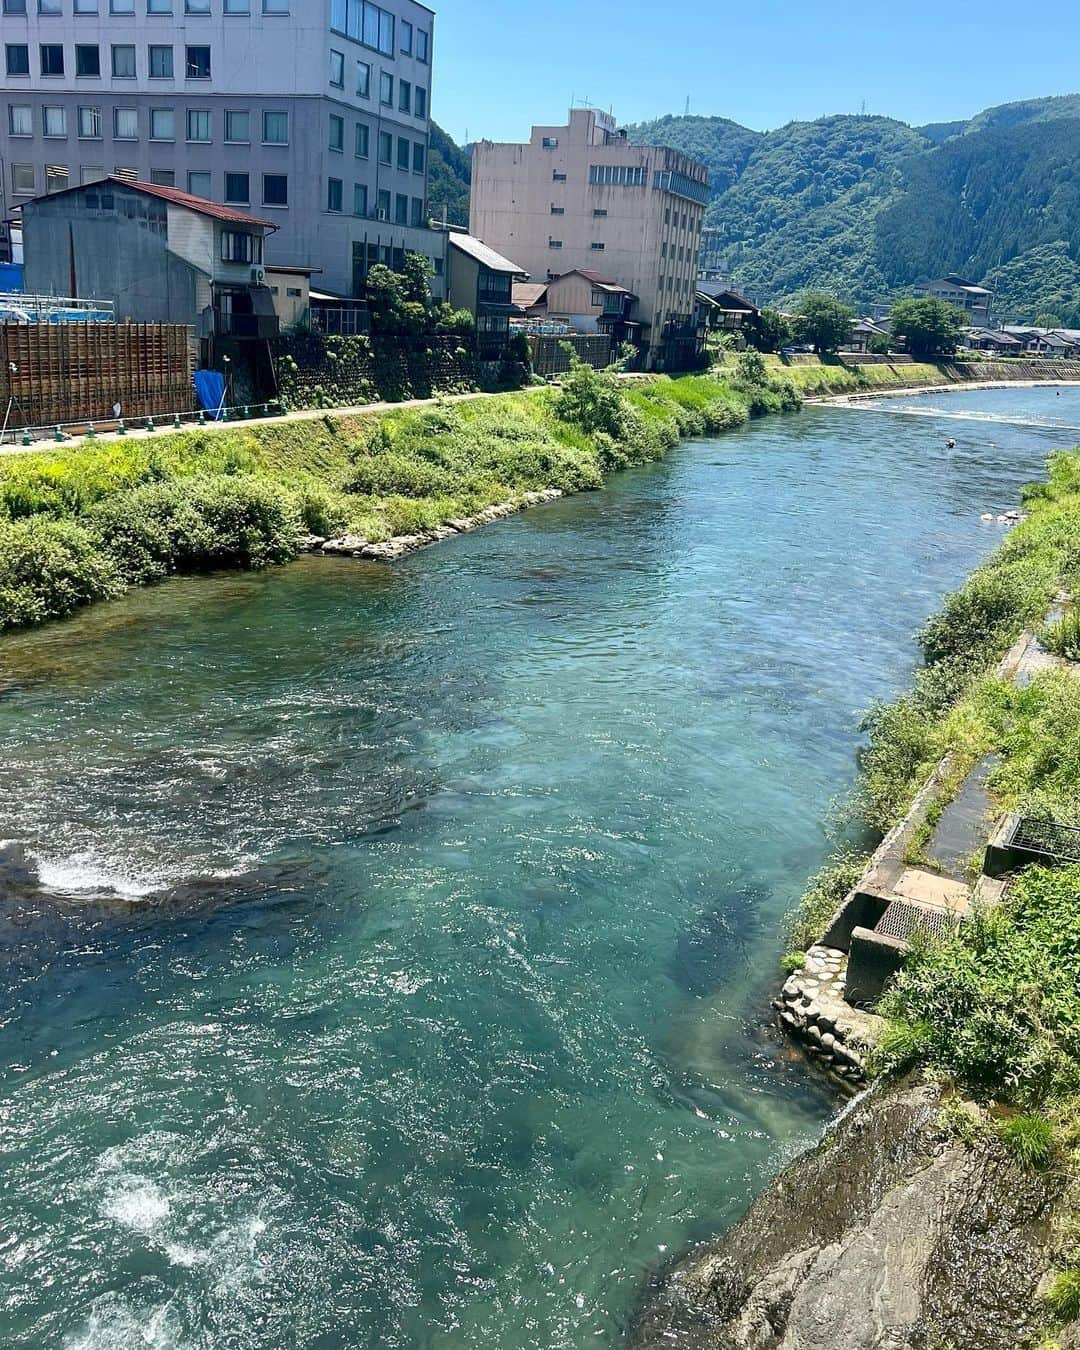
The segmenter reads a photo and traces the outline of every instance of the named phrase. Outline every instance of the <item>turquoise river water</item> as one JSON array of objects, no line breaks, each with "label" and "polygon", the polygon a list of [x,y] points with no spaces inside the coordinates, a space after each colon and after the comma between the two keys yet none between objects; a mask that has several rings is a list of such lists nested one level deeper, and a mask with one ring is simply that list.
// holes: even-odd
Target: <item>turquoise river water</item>
[{"label": "turquoise river water", "polygon": [[979,514],[1007,510],[1052,448],[1080,441],[1080,390],[947,393],[856,410],[817,408],[675,450],[664,464],[616,476],[606,490],[535,510],[386,567],[313,558],[264,574],[177,581],[0,644],[0,1026],[0,1345],[16,1347],[500,1347],[619,1346],[647,1275],[734,1217],[787,1159],[817,1136],[836,1098],[773,1034],[768,1011],[784,915],[823,856],[832,803],[852,785],[859,710],[905,685],[916,657],[910,633],[1003,534]]}]

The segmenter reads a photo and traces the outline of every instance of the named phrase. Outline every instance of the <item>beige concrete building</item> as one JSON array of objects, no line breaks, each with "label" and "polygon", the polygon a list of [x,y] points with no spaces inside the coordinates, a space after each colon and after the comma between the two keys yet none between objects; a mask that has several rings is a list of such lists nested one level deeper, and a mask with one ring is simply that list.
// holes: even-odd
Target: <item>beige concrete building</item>
[{"label": "beige concrete building", "polygon": [[576,269],[600,274],[638,298],[633,318],[640,323],[641,344],[648,366],[674,368],[690,363],[703,338],[695,317],[695,293],[702,222],[709,191],[706,166],[670,148],[632,146],[609,115],[592,109],[572,109],[566,126],[534,126],[528,144],[480,142],[473,149],[470,231],[526,268],[533,282],[552,280]]}]

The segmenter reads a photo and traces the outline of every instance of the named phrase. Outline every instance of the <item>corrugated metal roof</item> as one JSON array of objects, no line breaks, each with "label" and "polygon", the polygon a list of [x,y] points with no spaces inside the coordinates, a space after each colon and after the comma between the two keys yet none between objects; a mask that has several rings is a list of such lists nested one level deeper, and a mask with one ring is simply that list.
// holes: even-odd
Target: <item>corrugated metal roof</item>
[{"label": "corrugated metal roof", "polygon": [[157,197],[200,214],[230,223],[258,226],[268,230],[278,230],[278,224],[208,200],[172,187],[123,178],[116,175],[110,175],[91,183],[74,185],[58,192],[44,194],[30,200],[52,200],[63,195],[100,189],[102,183],[109,183]]},{"label": "corrugated metal roof", "polygon": [[452,232],[447,235],[448,243],[457,248],[491,271],[506,272],[523,277],[528,277],[527,270],[512,262],[473,236],[466,234]]},{"label": "corrugated metal roof", "polygon": [[528,308],[532,307],[540,303],[548,289],[547,283],[515,282],[512,286],[512,298],[515,304]]}]

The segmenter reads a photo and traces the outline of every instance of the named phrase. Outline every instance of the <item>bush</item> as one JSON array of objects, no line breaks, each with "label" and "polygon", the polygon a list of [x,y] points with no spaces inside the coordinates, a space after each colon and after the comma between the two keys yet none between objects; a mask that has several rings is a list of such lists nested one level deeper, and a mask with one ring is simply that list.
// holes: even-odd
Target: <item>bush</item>
[{"label": "bush", "polygon": [[114,561],[118,575],[126,585],[140,584],[174,574],[223,567],[259,567],[293,558],[302,524],[297,506],[282,489],[268,481],[249,476],[219,477],[149,485],[121,495],[99,505],[85,519]]},{"label": "bush", "polygon": [[1053,1126],[1045,1117],[1035,1114],[1022,1114],[1004,1121],[998,1128],[998,1136],[1008,1152],[1021,1166],[1031,1169],[1047,1168],[1053,1158],[1055,1141]]},{"label": "bush", "polygon": [[1042,634],[1043,645],[1052,653],[1073,661],[1080,661],[1080,612],[1072,611],[1057,622],[1047,625]]},{"label": "bush", "polygon": [[862,875],[868,861],[864,854],[850,851],[839,855],[810,879],[797,911],[791,917],[788,924],[788,936],[794,947],[805,949],[820,938],[827,925],[848,893]]},{"label": "bush", "polygon": [[112,560],[105,555],[92,532],[73,522],[53,520],[38,516],[24,521],[0,522],[0,628],[12,628],[66,615],[83,605],[120,594],[123,586]]},{"label": "bush", "polygon": [[1080,1320],[1080,1267],[1074,1267],[1056,1273],[1048,1288],[1046,1295],[1046,1302],[1053,1315],[1062,1323],[1068,1323]]},{"label": "bush", "polygon": [[[894,1034],[911,1052],[899,1061],[914,1060],[942,1071],[974,1090],[1000,1093],[1024,1106],[1065,1099],[1080,1090],[1080,865],[1059,869],[1031,868],[1015,883],[1003,908],[976,912],[956,935],[940,943],[918,945],[878,1009],[895,1022]],[[911,1027],[919,1027],[919,1035],[912,1041]]]}]

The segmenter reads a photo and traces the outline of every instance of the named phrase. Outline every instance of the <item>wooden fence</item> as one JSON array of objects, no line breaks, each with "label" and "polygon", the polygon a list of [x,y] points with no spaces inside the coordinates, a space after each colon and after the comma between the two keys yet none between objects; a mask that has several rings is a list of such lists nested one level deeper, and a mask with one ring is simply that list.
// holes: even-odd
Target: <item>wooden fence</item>
[{"label": "wooden fence", "polygon": [[129,417],[186,412],[194,407],[191,330],[188,325],[144,323],[0,324],[0,420],[11,398],[10,427],[111,420],[115,403],[121,404],[121,416]]}]

